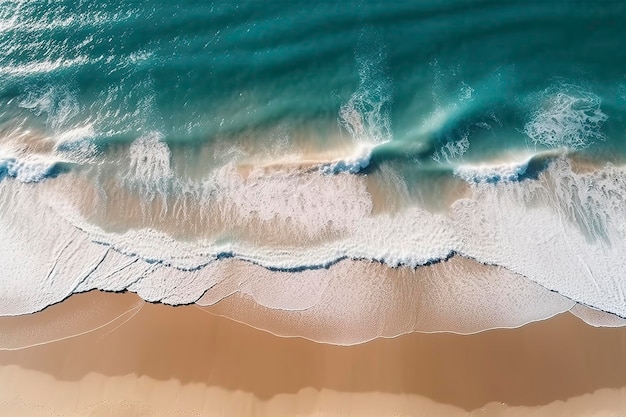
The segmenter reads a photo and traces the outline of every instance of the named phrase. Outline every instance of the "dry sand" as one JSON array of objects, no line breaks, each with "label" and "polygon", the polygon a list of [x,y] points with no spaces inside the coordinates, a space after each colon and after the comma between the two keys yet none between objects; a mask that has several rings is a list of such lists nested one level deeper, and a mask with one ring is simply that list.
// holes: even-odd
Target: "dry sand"
[{"label": "dry sand", "polygon": [[347,347],[319,344],[298,338],[280,338],[208,312],[212,309],[194,306],[174,307],[144,303],[132,294],[91,293],[76,295],[39,313],[27,316],[0,318],[0,399],[0,415],[5,416],[246,416],[314,416],[530,416],[625,416],[626,404],[626,328],[608,329],[590,327],[568,313],[514,330],[495,330],[468,336],[449,334],[413,334]]}]

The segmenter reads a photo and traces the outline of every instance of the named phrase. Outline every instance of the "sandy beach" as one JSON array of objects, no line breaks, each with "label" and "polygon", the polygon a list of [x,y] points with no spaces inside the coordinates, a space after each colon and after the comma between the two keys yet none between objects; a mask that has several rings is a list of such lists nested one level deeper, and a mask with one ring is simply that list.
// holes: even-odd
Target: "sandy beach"
[{"label": "sandy beach", "polygon": [[91,292],[77,295],[33,315],[0,318],[1,347],[0,362],[0,414],[15,416],[98,416],[121,415],[125,416],[250,415],[414,416],[421,415],[464,416],[572,415],[617,416],[626,408],[626,328],[592,328],[568,313],[514,330],[496,330],[470,335],[416,333],[347,347],[316,343],[300,338],[282,338],[214,314],[211,307],[186,306],[174,307],[143,302],[133,294]]}]

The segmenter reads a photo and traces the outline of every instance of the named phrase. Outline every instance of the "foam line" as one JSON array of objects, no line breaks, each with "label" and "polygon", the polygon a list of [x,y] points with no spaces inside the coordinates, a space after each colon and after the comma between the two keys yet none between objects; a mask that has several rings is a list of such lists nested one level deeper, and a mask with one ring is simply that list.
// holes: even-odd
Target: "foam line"
[{"label": "foam line", "polygon": [[[199,300],[211,304],[239,292],[268,309],[284,311],[334,311],[330,305],[320,306],[329,293],[355,291],[345,279],[359,273],[347,267],[353,260],[376,261],[384,268],[406,267],[421,269],[436,268],[453,253],[495,267],[489,274],[490,291],[498,291],[506,274],[522,277],[512,281],[510,293],[515,293],[514,286],[530,280],[564,297],[624,317],[622,276],[626,214],[619,198],[626,190],[626,175],[621,168],[608,165],[598,170],[575,174],[566,155],[554,157],[544,170],[523,181],[478,181],[468,178],[469,194],[455,201],[446,212],[431,212],[413,204],[393,213],[372,214],[372,195],[367,192],[366,177],[347,174],[328,175],[316,170],[251,173],[244,179],[232,165],[216,173],[218,188],[201,207],[223,223],[259,230],[258,236],[220,241],[218,234],[179,239],[154,227],[129,228],[121,232],[111,231],[86,218],[76,197],[88,192],[89,182],[72,173],[32,187],[17,181],[0,182],[2,221],[1,257],[10,261],[3,265],[0,289],[5,296],[0,305],[0,314],[11,315],[33,312],[59,301],[71,293],[93,289],[134,291],[146,300],[181,305]],[[523,323],[531,296],[512,297],[521,307],[510,322]],[[450,268],[432,279],[449,280],[456,276],[461,286],[466,275]],[[274,236],[297,235],[293,242],[272,241]],[[169,205],[164,215],[180,213],[190,222],[189,212],[170,211]],[[377,292],[376,276],[384,276],[382,272],[374,276],[369,291]],[[131,193],[150,209],[155,200],[144,200]],[[496,326],[497,320],[483,322],[484,326]],[[203,193],[198,193],[196,202],[202,203]],[[470,294],[464,305],[474,302]],[[24,259],[23,253],[38,254]]]}]

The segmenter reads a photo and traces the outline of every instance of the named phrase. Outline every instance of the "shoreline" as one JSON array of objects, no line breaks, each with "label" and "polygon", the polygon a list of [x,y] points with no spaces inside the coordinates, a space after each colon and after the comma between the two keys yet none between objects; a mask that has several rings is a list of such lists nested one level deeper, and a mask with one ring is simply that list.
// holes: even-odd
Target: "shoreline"
[{"label": "shoreline", "polygon": [[[153,408],[147,415],[161,415],[163,404],[154,401],[154,395],[191,396],[188,404],[203,404],[208,400],[215,407],[232,407],[235,396],[243,397],[250,408],[240,413],[233,407],[232,414],[261,415],[277,408],[286,412],[273,415],[294,415],[294,406],[303,402],[311,404],[305,415],[336,407],[337,414],[343,415],[342,409],[368,403],[373,415],[385,415],[391,409],[406,413],[430,410],[433,415],[466,415],[471,412],[513,413],[520,408],[551,409],[578,401],[604,403],[626,408],[626,328],[593,328],[568,313],[518,328],[493,330],[471,335],[413,333],[390,339],[379,339],[353,346],[341,346],[315,343],[305,339],[279,337],[214,314],[211,308],[194,306],[169,306],[144,302],[132,293],[117,294],[93,291],[73,296],[41,312],[26,316],[0,318],[4,347],[9,337],[16,341],[61,335],[100,324],[100,328],[79,336],[18,350],[0,350],[0,386],[17,386],[0,397],[0,408],[17,406],[15,401],[20,398],[29,403],[29,383],[46,385],[45,392],[60,392],[47,401],[70,415],[76,403],[93,404],[122,398],[116,387],[129,387],[130,397]],[[80,402],[70,395],[77,389],[81,391]]]}]

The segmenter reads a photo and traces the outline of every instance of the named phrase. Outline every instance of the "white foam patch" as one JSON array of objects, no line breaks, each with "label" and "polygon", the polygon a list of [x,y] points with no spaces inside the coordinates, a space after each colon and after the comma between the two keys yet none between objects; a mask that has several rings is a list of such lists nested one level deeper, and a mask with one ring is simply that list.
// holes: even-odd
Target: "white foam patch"
[{"label": "white foam patch", "polygon": [[43,74],[55,71],[59,69],[85,65],[89,63],[93,63],[99,60],[92,60],[85,56],[80,56],[72,59],[65,59],[47,60],[20,65],[16,65],[0,66],[0,74],[7,76],[25,76],[35,74]]},{"label": "white foam patch", "polygon": [[171,154],[169,147],[163,140],[163,136],[157,132],[153,132],[135,140],[131,145],[129,150],[130,156],[130,166],[125,178],[130,184],[138,187],[143,191],[152,195],[156,193],[167,193],[167,186],[173,175],[170,164]]},{"label": "white foam patch", "polygon": [[608,117],[600,108],[601,102],[600,97],[575,85],[565,84],[545,90],[538,99],[543,103],[531,116],[531,120],[525,125],[524,132],[534,143],[554,148],[563,147],[571,149],[583,149],[595,142],[605,140],[605,135],[599,130]]},{"label": "white foam patch", "polygon": [[351,156],[334,160],[328,163],[323,163],[319,165],[319,168],[323,173],[328,174],[349,173],[354,174],[358,173],[364,169],[369,165],[372,153],[375,147],[370,145],[360,145]]},{"label": "white foam patch", "polygon": [[359,76],[359,86],[346,103],[341,106],[339,114],[339,123],[349,132],[354,142],[365,144],[380,144],[392,140],[391,119],[389,106],[392,100],[392,82],[384,73],[384,66],[386,58],[385,54],[382,50],[372,56],[362,57],[357,57]]},{"label": "white foam patch", "polygon": [[148,271],[154,266],[139,258],[125,255],[107,247],[107,251],[102,260],[98,263],[96,268],[88,275],[74,288],[73,292],[85,292],[94,289],[98,289],[118,292],[126,289],[142,277]]},{"label": "white foam patch", "polygon": [[42,16],[36,12],[36,2],[16,1],[12,5],[3,7],[0,13],[0,33],[10,31],[32,33],[48,33],[59,29],[63,29],[71,27],[88,27],[101,26],[108,23],[115,22],[119,22],[130,17],[131,12],[123,13],[107,13],[100,11],[96,11],[86,14],[68,15],[68,10],[63,7],[53,7],[57,5],[46,4],[47,15]]},{"label": "white foam patch", "polygon": [[47,132],[40,132],[56,145],[50,154],[62,156],[64,159],[79,163],[91,162],[96,152],[95,146],[91,140],[96,134],[93,122],[81,120],[80,116],[81,108],[76,94],[68,88],[50,85],[40,88],[28,89],[18,100],[18,106],[29,110],[36,115],[45,118]]},{"label": "white foam patch", "polygon": [[40,182],[49,176],[59,163],[82,163],[90,160],[94,153],[94,145],[88,140],[80,140],[76,142],[59,142],[56,137],[52,139],[18,127],[11,131],[3,133],[0,137],[0,179],[5,176],[14,178],[21,182]]},{"label": "white foam patch", "polygon": [[495,186],[474,185],[474,198],[457,201],[452,208],[458,235],[463,237],[459,252],[485,262],[504,266],[570,298],[623,316],[626,311],[624,296],[626,285],[621,277],[626,267],[623,255],[626,251],[624,244],[626,218],[621,197],[626,190],[626,176],[623,170],[608,165],[602,171],[581,175],[574,174],[566,160],[558,160],[539,181],[526,181],[519,184],[501,183]]},{"label": "white foam patch", "polygon": [[[154,229],[131,229],[121,234],[108,233],[97,226],[86,222],[71,207],[59,205],[58,211],[73,224],[90,235],[92,240],[111,245],[123,253],[165,263],[181,269],[192,269],[203,266],[222,255],[234,256],[276,269],[297,269],[327,265],[337,259],[345,257],[376,259],[393,266],[401,264],[415,266],[446,257],[450,252],[449,242],[453,241],[453,233],[443,215],[434,215],[422,210],[394,215],[371,216],[372,202],[363,178],[350,175],[330,176],[318,172],[306,173],[279,172],[269,176],[250,176],[245,180],[232,171],[222,171],[223,178],[216,193],[230,205],[222,209],[227,215],[225,219],[241,225],[257,220],[277,230],[279,234],[287,232],[311,238],[328,231],[329,227],[337,233],[330,234],[330,240],[316,245],[298,246],[264,245],[262,237],[254,243],[232,243],[222,244],[211,240],[179,241]],[[410,230],[411,235],[403,235]]]},{"label": "white foam patch", "polygon": [[[45,87],[31,89],[25,92],[19,99],[19,107],[31,110],[34,114],[46,116],[48,126],[54,131],[56,131],[67,126],[73,118],[77,116],[80,110],[80,106],[75,94],[67,88],[50,85]],[[37,64],[28,64],[32,66]]]},{"label": "white foam patch", "polygon": [[468,182],[483,183],[496,183],[502,181],[518,181],[526,173],[530,159],[516,163],[509,163],[490,165],[460,165],[455,169],[454,174],[458,177]]},{"label": "white foam patch", "polygon": [[439,149],[434,153],[432,157],[435,161],[440,162],[444,161],[449,162],[459,159],[466,153],[469,148],[470,144],[469,139],[469,134],[465,134],[461,139],[457,140],[452,140],[447,142]]},{"label": "white foam patch", "polygon": [[34,156],[22,159],[18,159],[10,157],[2,157],[0,154],[0,180],[3,172],[8,176],[16,179],[21,182],[26,183],[39,182],[46,178],[54,168],[55,165],[58,161],[48,159]]},{"label": "white foam patch", "polygon": [[86,139],[93,137],[95,134],[95,132],[92,124],[85,124],[87,125],[80,126],[64,131],[60,132],[54,136],[54,139],[57,144],[69,144],[82,142]]},{"label": "white foam patch", "polygon": [[0,293],[5,295],[0,300],[0,315],[20,314],[39,310],[68,296],[81,280],[86,278],[103,257],[108,248],[102,245],[97,245],[90,242],[87,235],[71,226],[51,208],[45,204],[45,192],[15,181],[1,181],[0,186],[0,213],[0,257],[2,261],[0,278]]},{"label": "white foam patch", "polygon": [[288,222],[294,230],[312,238],[325,230],[347,231],[357,228],[360,222],[371,213],[372,204],[363,179],[350,175],[342,175],[340,181],[318,172],[306,173],[297,170],[273,172],[270,176],[261,170],[252,171],[246,179],[236,174],[235,167],[228,165],[219,170],[216,175],[209,181],[215,188],[217,196],[227,207],[226,211],[247,222],[254,219],[266,224],[284,225]]},{"label": "white foam patch", "polygon": [[215,271],[216,265],[210,265],[202,269],[190,271],[183,271],[160,264],[154,264],[144,271],[137,280],[126,288],[129,290],[136,293],[145,300],[153,302],[160,302],[175,305],[190,303],[198,299],[202,296],[206,289],[211,287],[217,283],[220,276]]}]

